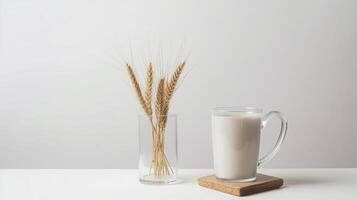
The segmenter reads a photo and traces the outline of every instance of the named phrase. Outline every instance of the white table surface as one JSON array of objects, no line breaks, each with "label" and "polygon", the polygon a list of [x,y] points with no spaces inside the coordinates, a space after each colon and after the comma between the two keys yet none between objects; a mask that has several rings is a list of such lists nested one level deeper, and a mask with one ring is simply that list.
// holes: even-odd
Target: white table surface
[{"label": "white table surface", "polygon": [[[197,177],[210,174],[213,170],[180,170],[180,176],[181,182],[177,184],[161,186],[145,185],[139,183],[136,170],[107,169],[99,170],[86,170],[76,169],[72,170],[52,169],[36,169],[34,170],[0,170],[0,200],[98,200],[143,199],[147,200],[170,199],[200,199],[204,200],[215,199],[237,199],[237,197],[198,186],[196,181]],[[262,199],[267,200],[274,199],[274,200],[285,199],[352,199],[357,200],[357,169],[341,169],[263,169],[259,172],[283,178],[285,182],[283,186],[279,189],[240,198],[244,199]]]}]

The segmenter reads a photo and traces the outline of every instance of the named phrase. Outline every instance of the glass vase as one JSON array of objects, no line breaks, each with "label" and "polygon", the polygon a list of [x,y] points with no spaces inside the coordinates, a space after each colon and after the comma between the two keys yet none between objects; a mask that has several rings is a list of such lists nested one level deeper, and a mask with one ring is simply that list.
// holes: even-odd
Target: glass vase
[{"label": "glass vase", "polygon": [[139,170],[140,182],[146,184],[171,184],[176,182],[177,170],[178,172],[177,165],[177,116],[175,115],[169,115],[153,117],[149,117],[145,115],[140,115],[138,120],[139,122]]}]

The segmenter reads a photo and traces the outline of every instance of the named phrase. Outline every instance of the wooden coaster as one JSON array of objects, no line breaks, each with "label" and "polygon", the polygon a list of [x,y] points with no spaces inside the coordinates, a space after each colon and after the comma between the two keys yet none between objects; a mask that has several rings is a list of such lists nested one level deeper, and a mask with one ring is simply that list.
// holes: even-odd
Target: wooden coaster
[{"label": "wooden coaster", "polygon": [[283,179],[275,177],[262,174],[257,174],[257,179],[253,182],[240,183],[234,182],[228,182],[220,180],[219,180],[213,175],[198,178],[198,184],[201,186],[219,191],[230,194],[238,196],[243,196],[257,193],[274,189],[276,189],[283,185]]}]

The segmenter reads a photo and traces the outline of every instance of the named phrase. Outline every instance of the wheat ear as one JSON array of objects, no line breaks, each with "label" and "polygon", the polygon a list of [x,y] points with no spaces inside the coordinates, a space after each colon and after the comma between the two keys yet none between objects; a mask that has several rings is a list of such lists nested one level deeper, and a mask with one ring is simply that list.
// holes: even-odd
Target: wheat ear
[{"label": "wheat ear", "polygon": [[134,88],[136,94],[138,98],[139,102],[143,109],[145,113],[149,116],[150,116],[150,111],[149,113],[148,109],[146,105],[146,102],[143,96],[138,82],[134,72],[131,66],[127,63],[126,65],[130,80]]},{"label": "wheat ear", "polygon": [[159,119],[160,116],[163,115],[164,102],[165,94],[165,79],[163,78],[161,78],[158,85],[156,96],[156,100],[155,109],[156,117]]},{"label": "wheat ear", "polygon": [[173,95],[173,94],[175,90],[176,86],[181,74],[182,74],[184,67],[186,63],[185,61],[178,65],[178,66],[173,74],[170,79],[170,80],[167,84],[166,96],[165,97],[166,101],[169,101]]},{"label": "wheat ear", "polygon": [[178,66],[175,71],[172,75],[169,82],[168,82],[166,86],[166,90],[164,100],[165,100],[164,104],[163,113],[165,115],[167,115],[169,107],[170,100],[172,97],[175,91],[177,83],[179,79],[181,74],[182,74],[184,67],[186,63],[185,61],[178,65]]},{"label": "wheat ear", "polygon": [[186,64],[185,61],[178,65],[178,66],[175,71],[171,77],[169,82],[166,85],[165,91],[164,104],[162,110],[162,115],[164,116],[162,119],[162,126],[165,127],[167,122],[167,118],[166,116],[168,113],[170,101],[175,91],[177,83],[183,71],[185,64]]},{"label": "wheat ear", "polygon": [[152,116],[152,98],[153,80],[153,68],[151,62],[148,66],[146,76],[146,84],[145,95],[146,107],[148,111],[148,115],[151,116]]}]

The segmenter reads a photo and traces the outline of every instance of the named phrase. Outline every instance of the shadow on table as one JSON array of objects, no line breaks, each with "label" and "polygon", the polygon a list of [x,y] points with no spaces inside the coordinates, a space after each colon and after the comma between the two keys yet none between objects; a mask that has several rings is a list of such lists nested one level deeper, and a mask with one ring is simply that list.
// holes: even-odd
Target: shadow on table
[{"label": "shadow on table", "polygon": [[319,184],[329,182],[331,182],[331,180],[321,179],[314,177],[309,178],[289,177],[285,177],[284,179],[284,183],[283,187],[289,186],[300,185],[308,185]]},{"label": "shadow on table", "polygon": [[175,183],[176,184],[182,184],[193,183],[197,182],[198,177],[197,177],[190,175],[180,175]]},{"label": "shadow on table", "polygon": [[[283,177],[284,183],[282,187],[285,187],[297,185],[311,185],[325,183],[332,182],[334,181],[330,180],[316,177],[305,178],[307,177]],[[198,175],[197,177],[190,175],[181,175],[175,183],[176,184],[197,183]]]}]

